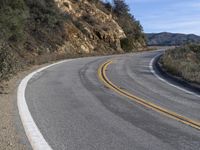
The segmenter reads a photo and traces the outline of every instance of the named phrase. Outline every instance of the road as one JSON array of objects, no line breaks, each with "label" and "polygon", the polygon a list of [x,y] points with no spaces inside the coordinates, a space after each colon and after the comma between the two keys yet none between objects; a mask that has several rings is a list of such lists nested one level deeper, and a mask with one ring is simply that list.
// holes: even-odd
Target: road
[{"label": "road", "polygon": [[151,72],[149,65],[153,58],[163,51],[155,51],[153,52],[147,52],[104,57],[93,57],[77,59],[59,64],[46,69],[34,76],[28,83],[25,93],[26,102],[30,112],[36,124],[47,143],[55,150],[124,150],[200,150],[200,130],[190,126],[173,118],[144,105],[140,104],[136,101],[125,96],[106,86],[99,76],[98,71],[101,65],[109,59],[112,59],[112,63],[105,70],[107,78],[120,89],[124,90],[133,95],[162,108],[168,110],[192,120],[198,123],[200,120],[200,98],[194,94],[187,93],[160,80]]}]

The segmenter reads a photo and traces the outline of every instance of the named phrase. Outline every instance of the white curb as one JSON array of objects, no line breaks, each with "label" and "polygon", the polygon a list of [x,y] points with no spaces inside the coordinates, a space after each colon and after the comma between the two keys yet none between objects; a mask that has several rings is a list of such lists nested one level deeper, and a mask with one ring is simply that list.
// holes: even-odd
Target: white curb
[{"label": "white curb", "polygon": [[153,65],[155,60],[159,55],[160,57],[160,54],[156,56],[150,61],[149,66],[150,70],[154,76],[155,76],[160,80],[163,82],[164,82],[169,85],[178,89],[189,94],[193,95],[197,97],[200,97],[200,95],[197,94],[193,92],[179,86],[173,84],[168,81],[156,73],[154,69],[153,70]]},{"label": "white curb", "polygon": [[17,101],[19,112],[20,117],[25,130],[26,134],[33,149],[34,150],[52,150],[51,146],[50,146],[44,138],[37,126],[32,117],[25,99],[25,92],[28,82],[33,76],[42,71],[53,66],[57,65],[62,63],[72,61],[70,60],[66,60],[62,61],[49,65],[38,70],[33,72],[24,78],[21,82],[18,88],[17,97]]}]

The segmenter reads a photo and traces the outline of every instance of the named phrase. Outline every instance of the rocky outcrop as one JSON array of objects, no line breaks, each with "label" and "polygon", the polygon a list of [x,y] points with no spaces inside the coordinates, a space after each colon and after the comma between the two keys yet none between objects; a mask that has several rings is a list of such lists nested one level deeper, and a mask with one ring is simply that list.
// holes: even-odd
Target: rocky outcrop
[{"label": "rocky outcrop", "polygon": [[[105,3],[99,0],[95,2],[92,0],[18,0],[17,3],[13,0],[4,0],[0,10],[1,13],[0,22],[0,80],[4,80],[8,78],[8,76],[24,68],[34,64],[40,64],[55,60],[74,57],[97,55],[120,53],[127,52],[127,46],[121,41],[126,41],[130,39],[125,29],[129,29],[135,34],[135,29],[134,24],[137,28],[137,22],[135,25],[134,20],[135,19],[127,21],[128,27],[120,23],[119,19],[124,17],[117,17],[115,13],[111,13],[111,8]],[[136,46],[137,51],[143,45],[141,41],[135,42],[134,35],[130,40],[134,42],[134,46],[131,42],[130,51],[133,51]],[[138,32],[141,33],[140,28],[138,28]],[[8,9],[10,13],[6,13]]]},{"label": "rocky outcrop", "polygon": [[127,37],[122,29],[112,17],[112,16],[107,14],[100,10],[93,4],[90,3],[86,0],[74,1],[76,0],[55,0],[57,4],[57,5],[66,16],[66,17],[70,17],[72,19],[72,23],[65,23],[66,29],[68,34],[70,35],[69,40],[71,42],[75,49],[78,49],[78,53],[90,53],[94,51],[106,51],[108,48],[108,46],[114,50],[112,51],[117,51],[122,52],[120,41],[121,39]]}]

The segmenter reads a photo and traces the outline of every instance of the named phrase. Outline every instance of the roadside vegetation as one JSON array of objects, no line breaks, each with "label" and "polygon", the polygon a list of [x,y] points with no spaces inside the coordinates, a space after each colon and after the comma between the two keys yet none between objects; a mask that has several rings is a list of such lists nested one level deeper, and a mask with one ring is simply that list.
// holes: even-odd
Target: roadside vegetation
[{"label": "roadside vegetation", "polygon": [[[130,13],[130,11],[129,7],[124,0],[113,0],[113,5],[109,2],[102,3],[100,0],[93,0],[97,5],[97,7],[106,13],[112,15],[115,20],[122,28],[126,35],[126,38],[121,39],[121,46],[124,51],[129,52],[133,51],[133,50],[137,51],[139,47],[140,48],[143,48],[146,44],[146,39],[145,35],[143,31],[143,28],[138,20],[135,19],[134,15]],[[103,7],[102,5],[103,3]]]},{"label": "roadside vegetation", "polygon": [[[142,27],[130,12],[128,6],[124,0],[114,0],[113,5],[108,2],[103,2],[99,0],[89,0],[87,1],[93,5],[86,7],[81,1],[75,0],[70,0],[69,4],[61,1],[49,0],[1,0],[0,3],[0,81],[4,79],[8,79],[10,75],[23,68],[35,64],[39,64],[47,62],[51,60],[57,60],[61,58],[76,57],[85,54],[79,49],[87,47],[94,47],[93,53],[102,54],[110,54],[118,51],[116,49],[122,48],[125,53],[145,47],[146,43]],[[98,18],[96,18],[87,12],[92,10],[94,8],[99,9],[116,21],[124,31],[126,38],[121,39],[119,43],[112,42],[118,36],[112,36],[115,31],[112,31],[108,24],[98,22]],[[67,11],[65,12],[58,7],[58,3],[64,3],[63,8],[67,10],[71,8],[69,5],[79,8],[83,11],[85,11],[85,15],[78,19]],[[110,37],[111,41],[106,37],[104,40],[105,35]],[[86,45],[82,45],[84,41]],[[92,53],[87,54],[92,56]],[[110,23],[110,26],[114,24]],[[95,31],[97,35],[93,32]]]},{"label": "roadside vegetation", "polygon": [[162,56],[161,62],[164,68],[169,72],[174,75],[181,77],[186,80],[192,82],[200,84],[200,45],[197,45],[191,44],[189,45],[178,47],[177,48],[166,51],[166,52],[163,57]]},{"label": "roadside vegetation", "polygon": [[[0,3],[0,80],[9,78],[9,75],[13,74],[16,70],[20,69],[25,66],[31,64],[37,59],[33,57],[33,53],[35,55],[45,54],[48,50],[56,50],[55,45],[61,45],[62,39],[58,37],[64,36],[61,34],[63,29],[62,25],[62,21],[64,21],[64,17],[60,14],[58,9],[56,8],[54,0],[49,0],[47,4],[45,0],[1,0]],[[56,36],[52,36],[53,33],[58,33],[54,35]]]},{"label": "roadside vegetation", "polygon": [[143,28],[138,20],[135,19],[135,18],[130,12],[129,6],[122,0],[115,0],[113,1],[114,5],[113,10],[114,15],[116,18],[116,20],[120,26],[121,26],[125,33],[127,37],[121,40],[121,45],[124,50],[128,52],[131,52],[133,49],[137,51],[138,47],[142,47],[146,44],[146,40],[145,35],[143,32]]}]

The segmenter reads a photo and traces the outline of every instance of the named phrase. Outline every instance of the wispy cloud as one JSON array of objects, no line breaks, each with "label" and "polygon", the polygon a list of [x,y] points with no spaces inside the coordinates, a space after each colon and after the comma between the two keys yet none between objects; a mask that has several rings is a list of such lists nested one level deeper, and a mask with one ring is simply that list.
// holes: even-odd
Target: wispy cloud
[{"label": "wispy cloud", "polygon": [[126,0],[127,2],[130,6],[133,13],[138,20],[140,20],[144,28],[145,32],[159,32],[166,31],[173,32],[192,33],[199,34],[200,36],[200,29],[199,31],[200,24],[200,20],[197,18],[200,18],[200,1],[198,0],[175,0],[177,1],[171,0]]},{"label": "wispy cloud", "polygon": [[200,35],[200,20],[199,22],[200,14],[200,0],[125,0],[130,7],[132,12],[136,18],[136,19],[141,20],[140,21],[144,28],[145,32],[159,32],[166,31],[173,32],[190,33],[194,33]]}]

